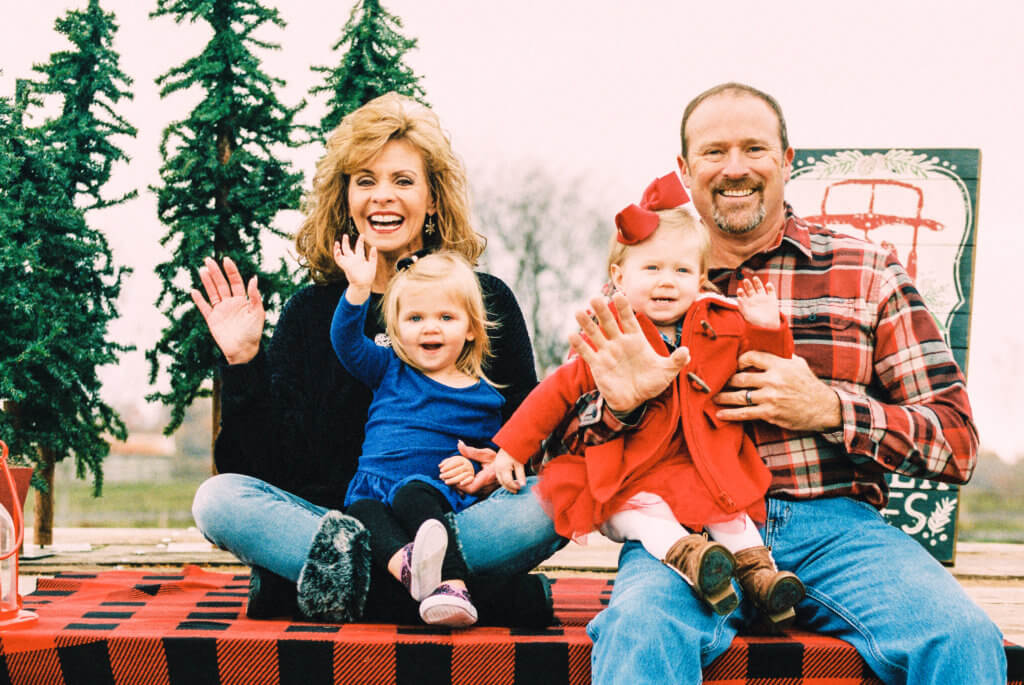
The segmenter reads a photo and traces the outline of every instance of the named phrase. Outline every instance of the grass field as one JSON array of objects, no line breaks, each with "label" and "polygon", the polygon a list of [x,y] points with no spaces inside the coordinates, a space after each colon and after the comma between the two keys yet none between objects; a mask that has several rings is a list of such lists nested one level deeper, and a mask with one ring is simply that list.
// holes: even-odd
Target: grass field
[{"label": "grass field", "polygon": [[[58,527],[150,527],[187,528],[194,525],[190,512],[192,499],[197,488],[210,474],[210,457],[182,457],[160,458],[144,456],[112,459],[105,469],[105,479],[101,498],[93,497],[92,481],[75,479],[70,460],[58,464],[55,480],[54,525]],[[32,510],[32,494],[26,509]]]},{"label": "grass field", "polygon": [[[149,464],[148,471],[139,469],[137,463],[120,464],[109,472],[101,498],[93,498],[91,482],[74,479],[69,463],[61,463],[58,468],[55,503],[55,526],[62,527],[156,527],[185,528],[193,525],[190,510],[192,498],[197,487],[209,474],[209,457],[174,457],[172,466],[154,469],[152,459],[139,459],[140,464]],[[983,457],[972,483],[962,489],[958,519],[958,538],[965,541],[1024,543],[1024,465],[1016,467]],[[26,508],[31,512],[33,503],[31,494]],[[27,517],[31,526],[32,516],[30,512]]]},{"label": "grass field", "polygon": [[[106,483],[102,498],[92,498],[90,485],[82,481],[60,482],[57,488],[55,525],[61,527],[153,527],[186,528],[194,525],[190,513],[192,498],[202,477],[161,482]],[[962,493],[959,521],[959,539],[964,541],[1024,543],[1024,495],[1012,498],[967,487]],[[31,510],[32,502],[31,496],[27,507]]]},{"label": "grass field", "polygon": [[151,482],[124,483],[118,482],[105,484],[102,497],[93,498],[91,484],[81,481],[59,483],[56,489],[55,506],[55,527],[140,527],[185,528],[194,525],[190,512],[192,497],[202,479],[190,480],[177,480],[157,483]]},{"label": "grass field", "polygon": [[970,486],[962,490],[961,507],[959,518],[959,540],[991,542],[1024,543],[1024,493],[1014,496],[1007,496],[1002,494],[983,491],[974,491]]}]

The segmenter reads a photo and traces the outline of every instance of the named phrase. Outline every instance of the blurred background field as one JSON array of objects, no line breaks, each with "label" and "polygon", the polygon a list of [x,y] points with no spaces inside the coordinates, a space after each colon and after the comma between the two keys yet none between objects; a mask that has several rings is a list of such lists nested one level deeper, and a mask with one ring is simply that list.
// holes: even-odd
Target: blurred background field
[{"label": "blurred background field", "polygon": [[[198,400],[189,411],[185,422],[172,438],[162,435],[161,430],[166,421],[166,415],[144,417],[130,411],[123,415],[130,428],[128,441],[111,443],[111,452],[104,461],[104,481],[101,497],[94,497],[92,480],[75,478],[73,462],[69,459],[57,465],[54,498],[54,525],[58,527],[133,527],[186,528],[194,525],[190,513],[191,501],[198,485],[210,475],[212,463],[209,444],[210,400]],[[31,494],[26,507],[30,511],[33,503]]]},{"label": "blurred background field", "polygon": [[1024,543],[1024,474],[1021,469],[1002,461],[993,452],[983,452],[971,483],[962,488],[959,518],[960,541]]},{"label": "blurred background field", "polygon": [[[59,527],[137,527],[186,528],[193,525],[190,512],[191,500],[196,488],[210,473],[209,455],[113,455],[109,457],[103,494],[99,499],[92,496],[92,485],[88,482],[74,479],[70,462],[59,465],[55,497],[55,525]],[[1002,462],[992,454],[985,454],[971,484],[961,490],[959,522],[959,539],[963,541],[1024,543],[1024,474]],[[123,480],[126,473],[136,474],[137,479]]]},{"label": "blurred background field", "polygon": [[[186,528],[194,525],[190,513],[191,499],[198,485],[210,474],[211,464],[208,436],[208,402],[200,401],[193,407],[185,424],[172,438],[163,437],[156,426],[148,433],[144,425],[132,431],[129,442],[115,444],[105,462],[105,480],[102,497],[93,498],[91,481],[75,479],[70,460],[58,465],[55,496],[55,525],[59,527],[135,527]],[[1005,462],[989,451],[983,451],[971,483],[961,490],[959,518],[959,541],[1024,543],[1024,470]]]}]

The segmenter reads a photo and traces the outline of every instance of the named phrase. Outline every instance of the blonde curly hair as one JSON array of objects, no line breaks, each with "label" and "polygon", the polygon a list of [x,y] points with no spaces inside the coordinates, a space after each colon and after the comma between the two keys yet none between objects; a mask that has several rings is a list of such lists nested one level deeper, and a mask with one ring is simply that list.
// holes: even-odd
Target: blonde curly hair
[{"label": "blonde curly hair", "polygon": [[318,283],[345,282],[345,276],[333,259],[333,245],[341,236],[352,232],[347,195],[351,174],[366,166],[391,140],[404,140],[413,145],[422,155],[430,193],[436,208],[437,229],[433,236],[423,235],[425,247],[451,250],[462,254],[471,265],[475,265],[486,244],[485,238],[474,231],[471,225],[468,186],[463,165],[453,151],[436,115],[413,99],[391,92],[372,100],[346,116],[328,138],[326,154],[318,163],[310,192],[305,198],[303,208],[306,216],[294,239],[300,263],[309,269],[313,281]]},{"label": "blonde curly hair", "polygon": [[485,380],[494,385],[483,373],[484,362],[492,356],[488,329],[494,326],[488,319],[479,282],[468,260],[459,252],[447,250],[430,254],[416,260],[411,266],[399,270],[391,280],[384,295],[382,307],[387,331],[393,350],[400,359],[411,366],[416,367],[403,346],[398,335],[398,327],[401,316],[401,295],[410,288],[429,288],[431,292],[447,294],[465,309],[473,339],[466,341],[455,365],[458,370],[467,375]]}]

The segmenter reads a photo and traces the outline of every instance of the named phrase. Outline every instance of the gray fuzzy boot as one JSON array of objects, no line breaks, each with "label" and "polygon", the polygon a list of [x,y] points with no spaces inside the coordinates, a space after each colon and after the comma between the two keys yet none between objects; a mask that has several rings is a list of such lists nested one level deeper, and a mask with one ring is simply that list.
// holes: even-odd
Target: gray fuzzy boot
[{"label": "gray fuzzy boot", "polygon": [[306,561],[301,570],[297,584],[297,602],[300,613],[307,618],[316,621],[338,623],[352,622],[361,618],[369,588],[371,559],[369,549],[369,533],[357,519],[333,510],[325,515],[315,536]]}]

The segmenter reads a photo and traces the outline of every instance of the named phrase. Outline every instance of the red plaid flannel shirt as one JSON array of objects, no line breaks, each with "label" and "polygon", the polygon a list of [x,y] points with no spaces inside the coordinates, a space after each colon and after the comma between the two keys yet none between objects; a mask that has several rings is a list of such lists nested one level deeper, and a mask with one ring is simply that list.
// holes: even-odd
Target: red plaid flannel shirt
[{"label": "red plaid flannel shirt", "polygon": [[788,206],[785,226],[775,246],[752,257],[737,269],[713,270],[710,279],[726,294],[734,297],[739,281],[754,275],[774,284],[794,336],[796,354],[806,359],[813,373],[836,390],[841,402],[842,428],[826,434],[792,432],[759,421],[748,428],[774,478],[768,494],[785,498],[809,498],[848,495],[882,508],[888,495],[884,472],[956,483],[967,482],[977,461],[978,438],[962,374],[918,291],[894,255],[879,246],[803,222]]}]

